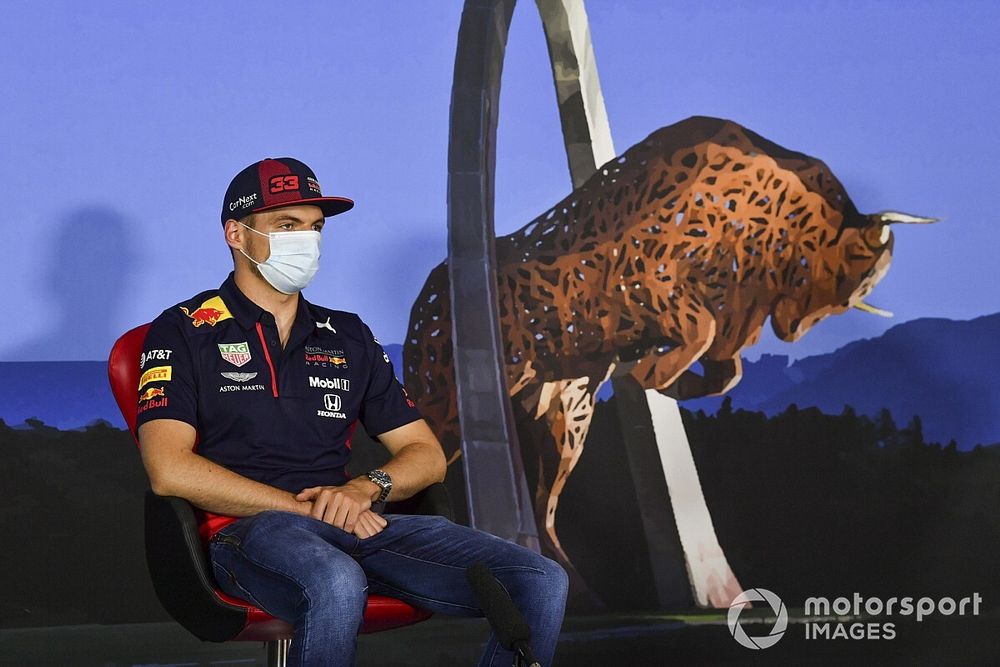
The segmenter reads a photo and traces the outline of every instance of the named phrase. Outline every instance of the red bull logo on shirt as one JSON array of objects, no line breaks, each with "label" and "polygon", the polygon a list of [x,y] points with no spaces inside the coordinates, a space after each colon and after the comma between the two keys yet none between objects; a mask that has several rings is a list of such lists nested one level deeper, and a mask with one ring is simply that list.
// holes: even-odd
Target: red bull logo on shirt
[{"label": "red bull logo on shirt", "polygon": [[139,405],[137,409],[137,414],[140,414],[150,409],[164,407],[168,406],[168,399],[163,388],[155,387],[151,387],[141,394],[139,398]]},{"label": "red bull logo on shirt", "polygon": [[344,356],[336,356],[324,354],[309,354],[308,351],[305,355],[305,360],[308,365],[321,366],[325,367],[330,366],[343,369],[347,369],[347,358]]},{"label": "red bull logo on shirt", "polygon": [[218,322],[233,318],[225,304],[220,297],[216,296],[209,299],[202,303],[198,308],[191,312],[186,308],[182,306],[180,308],[182,312],[192,320],[192,324],[197,328],[205,324],[214,327]]},{"label": "red bull logo on shirt", "polygon": [[147,401],[152,399],[156,397],[165,397],[165,389],[156,387],[151,387],[141,394],[139,398],[139,402]]}]

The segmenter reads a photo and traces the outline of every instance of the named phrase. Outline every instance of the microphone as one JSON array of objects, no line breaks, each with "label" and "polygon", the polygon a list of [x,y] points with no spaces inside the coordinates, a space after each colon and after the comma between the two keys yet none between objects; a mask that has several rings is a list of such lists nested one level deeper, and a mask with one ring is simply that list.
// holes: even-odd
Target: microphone
[{"label": "microphone", "polygon": [[466,576],[485,615],[503,648],[513,651],[529,667],[541,667],[531,652],[530,643],[530,628],[522,615],[515,606],[509,595],[486,564],[478,560],[470,567],[466,569]]}]

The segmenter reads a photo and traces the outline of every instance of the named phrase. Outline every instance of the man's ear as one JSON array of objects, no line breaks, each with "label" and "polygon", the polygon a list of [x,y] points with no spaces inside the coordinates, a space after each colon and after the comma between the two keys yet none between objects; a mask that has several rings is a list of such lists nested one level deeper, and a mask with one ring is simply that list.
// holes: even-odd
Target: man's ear
[{"label": "man's ear", "polygon": [[230,218],[224,223],[224,234],[226,242],[234,251],[238,251],[242,246],[242,227],[237,220]]}]

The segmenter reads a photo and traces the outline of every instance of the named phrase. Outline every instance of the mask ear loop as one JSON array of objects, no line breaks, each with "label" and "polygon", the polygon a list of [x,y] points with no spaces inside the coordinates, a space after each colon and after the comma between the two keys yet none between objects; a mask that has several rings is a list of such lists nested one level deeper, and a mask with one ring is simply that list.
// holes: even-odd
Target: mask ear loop
[{"label": "mask ear loop", "polygon": [[252,258],[245,252],[241,249],[239,249],[241,253],[245,257],[252,263],[256,266],[258,266],[263,262],[258,262]]},{"label": "mask ear loop", "polygon": [[245,224],[240,221],[236,221],[250,231],[269,238],[271,237],[271,234],[261,232]]},{"label": "mask ear loop", "polygon": [[[258,231],[247,225],[238,220],[237,221],[238,223],[250,231],[269,238],[270,239],[271,234],[266,234]],[[258,262],[252,258],[241,248],[238,250],[250,261],[255,265],[258,266],[264,262]]]}]

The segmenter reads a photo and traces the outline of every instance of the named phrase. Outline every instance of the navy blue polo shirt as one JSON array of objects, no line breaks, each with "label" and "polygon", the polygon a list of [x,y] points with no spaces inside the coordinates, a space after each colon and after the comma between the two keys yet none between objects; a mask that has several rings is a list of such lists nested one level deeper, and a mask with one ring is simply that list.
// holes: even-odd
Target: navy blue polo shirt
[{"label": "navy blue polo shirt", "polygon": [[137,426],[162,417],[190,423],[198,432],[197,453],[248,478],[294,493],[311,486],[342,484],[350,478],[345,467],[350,460],[351,438],[359,420],[373,437],[422,417],[394,374],[391,362],[376,338],[357,314],[315,306],[300,295],[296,314],[287,344],[282,350],[274,317],[247,298],[237,287],[232,272],[219,289],[206,291],[165,311],[152,322],[145,340],[138,393]]}]

